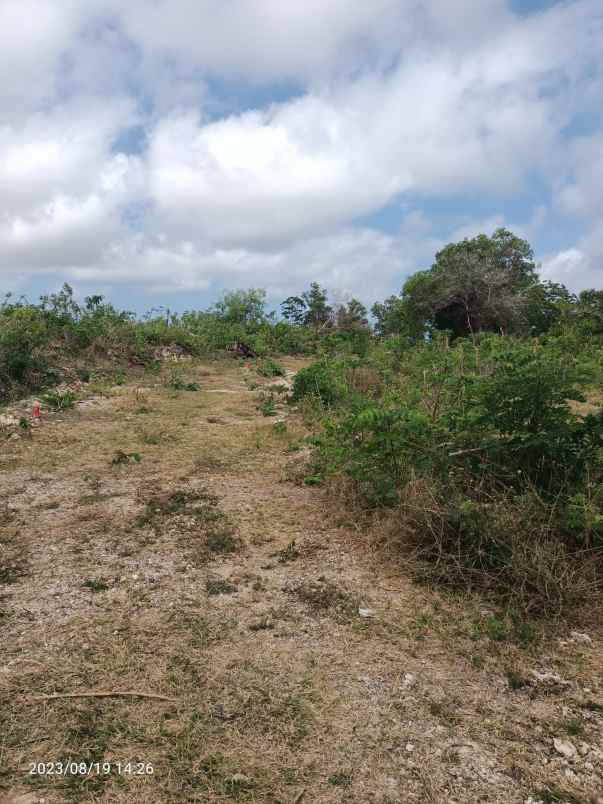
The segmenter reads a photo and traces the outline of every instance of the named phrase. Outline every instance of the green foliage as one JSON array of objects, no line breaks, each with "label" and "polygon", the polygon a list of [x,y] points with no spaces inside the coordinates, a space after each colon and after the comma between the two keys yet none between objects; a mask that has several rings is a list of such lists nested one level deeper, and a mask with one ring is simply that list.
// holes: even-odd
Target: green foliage
[{"label": "green foliage", "polygon": [[73,392],[66,390],[68,391],[53,391],[42,395],[41,400],[48,407],[58,411],[74,408],[77,397]]},{"label": "green foliage", "polygon": [[301,370],[295,375],[292,392],[292,401],[298,402],[306,397],[312,397],[318,399],[326,407],[332,406],[345,397],[347,392],[342,365],[324,360],[315,363]]},{"label": "green foliage", "polygon": [[272,359],[266,358],[257,363],[256,372],[262,376],[270,378],[273,377],[285,376],[285,369],[279,364]]},{"label": "green foliage", "polygon": [[324,399],[321,432],[312,440],[315,447],[311,476],[321,482],[343,478],[359,504],[371,508],[389,507],[397,512],[399,536],[419,560],[423,577],[456,587],[477,587],[502,595],[524,610],[558,614],[565,606],[577,601],[593,585],[592,566],[584,567],[582,556],[601,557],[603,544],[603,412],[581,415],[575,410],[593,378],[591,346],[581,351],[579,336],[525,340],[492,334],[450,342],[444,334],[401,351],[396,340],[374,347],[353,371],[374,372],[386,382],[351,383],[350,362],[325,358],[297,375],[294,398],[312,394]]}]

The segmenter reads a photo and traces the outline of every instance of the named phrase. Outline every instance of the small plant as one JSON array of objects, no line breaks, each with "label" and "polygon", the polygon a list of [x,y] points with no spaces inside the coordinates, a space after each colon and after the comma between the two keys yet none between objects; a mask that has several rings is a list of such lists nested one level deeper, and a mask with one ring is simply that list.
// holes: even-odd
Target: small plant
[{"label": "small plant", "polygon": [[206,581],[206,591],[209,596],[215,596],[225,594],[231,594],[237,591],[237,587],[225,580],[220,578],[211,578]]},{"label": "small plant", "polygon": [[172,390],[177,391],[186,391],[195,392],[200,390],[199,383],[186,381],[179,370],[173,368],[164,385]]},{"label": "small plant", "polygon": [[529,682],[519,673],[514,670],[510,669],[506,671],[506,676],[509,687],[512,690],[518,690],[528,686]]},{"label": "small plant", "polygon": [[19,428],[25,431],[29,431],[31,429],[31,425],[30,421],[26,418],[24,417],[20,417],[19,422]]},{"label": "small plant", "polygon": [[508,628],[506,623],[493,615],[486,620],[485,629],[488,636],[491,640],[500,642],[505,641],[508,637]]},{"label": "small plant", "polygon": [[352,783],[352,776],[349,774],[339,772],[332,775],[328,777],[328,783],[334,786],[349,787]]},{"label": "small plant", "polygon": [[41,397],[42,402],[52,409],[58,411],[70,409],[74,407],[77,396],[71,391],[67,390],[65,391],[52,391],[45,394]]},{"label": "small plant", "polygon": [[300,552],[297,549],[295,540],[292,540],[287,546],[287,547],[277,553],[279,563],[288,563],[296,560],[300,556]]},{"label": "small plant", "polygon": [[119,465],[123,465],[131,463],[138,463],[142,460],[142,456],[138,452],[127,453],[121,450],[115,451],[115,453],[110,463],[115,466]]},{"label": "small plant", "polygon": [[96,593],[106,591],[111,587],[102,579],[87,579],[82,585],[82,587],[90,590],[91,592]]},{"label": "small plant", "polygon": [[287,426],[286,422],[282,421],[278,421],[273,424],[272,431],[277,435],[284,435],[287,431]]},{"label": "small plant", "polygon": [[258,407],[263,416],[267,417],[276,415],[276,410],[274,400],[272,396],[268,396],[263,399]]},{"label": "small plant", "polygon": [[265,377],[285,376],[285,369],[273,360],[266,358],[258,363],[256,367],[257,373]]}]

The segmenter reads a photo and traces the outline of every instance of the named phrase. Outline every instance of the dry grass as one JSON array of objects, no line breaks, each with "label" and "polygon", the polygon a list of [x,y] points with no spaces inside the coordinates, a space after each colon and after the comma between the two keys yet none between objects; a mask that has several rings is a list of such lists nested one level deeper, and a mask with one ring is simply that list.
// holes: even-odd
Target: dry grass
[{"label": "dry grass", "polygon": [[[159,376],[116,388],[96,402],[48,419],[28,438],[5,443],[0,482],[0,567],[9,568],[0,591],[0,802],[66,802],[300,802],[376,802],[520,802],[548,788],[551,800],[589,801],[602,786],[601,643],[596,616],[583,625],[593,642],[576,641],[562,630],[547,632],[484,609],[483,601],[413,586],[395,559],[343,509],[337,525],[319,489],[282,481],[299,453],[288,451],[306,432],[301,416],[277,401],[285,432],[256,411],[257,393],[245,384],[256,373],[233,360],[185,366],[186,379],[200,384],[201,392],[172,392]],[[61,760],[152,763],[153,775],[119,774],[115,764],[107,775],[29,775],[29,762],[56,763]],[[32,696],[93,690],[135,690],[163,695],[176,702],[127,698],[31,700]],[[555,736],[589,748],[568,764],[552,748]],[[117,450],[141,454],[140,462],[110,463]],[[536,679],[533,670],[552,673],[560,683]],[[304,363],[286,359],[289,372]]]}]

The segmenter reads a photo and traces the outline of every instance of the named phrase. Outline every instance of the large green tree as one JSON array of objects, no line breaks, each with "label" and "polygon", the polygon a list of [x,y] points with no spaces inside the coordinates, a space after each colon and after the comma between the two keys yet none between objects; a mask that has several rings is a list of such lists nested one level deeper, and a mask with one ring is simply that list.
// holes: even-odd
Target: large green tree
[{"label": "large green tree", "polygon": [[526,330],[528,326],[528,292],[538,281],[532,250],[528,242],[501,227],[491,237],[481,234],[477,237],[449,244],[436,254],[434,263],[430,269],[416,273],[407,280],[399,298],[391,297],[383,305],[375,305],[373,312],[377,319],[378,329],[384,334],[390,334],[397,325],[401,333],[414,337],[421,337],[434,330],[451,330],[454,336],[473,335],[484,331],[507,332]]}]

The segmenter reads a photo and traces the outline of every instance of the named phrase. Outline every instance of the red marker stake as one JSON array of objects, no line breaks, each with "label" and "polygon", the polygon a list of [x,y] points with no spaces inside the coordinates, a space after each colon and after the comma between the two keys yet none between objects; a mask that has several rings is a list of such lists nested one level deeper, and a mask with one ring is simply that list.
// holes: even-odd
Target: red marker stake
[{"label": "red marker stake", "polygon": [[40,406],[40,402],[36,402],[33,404],[32,411],[32,417],[34,421],[34,422],[39,423],[41,418]]}]

